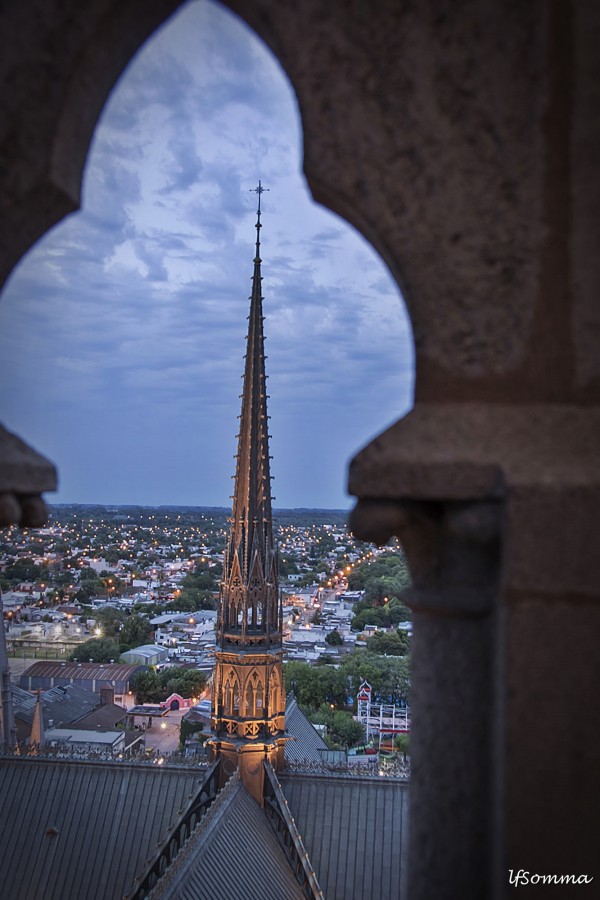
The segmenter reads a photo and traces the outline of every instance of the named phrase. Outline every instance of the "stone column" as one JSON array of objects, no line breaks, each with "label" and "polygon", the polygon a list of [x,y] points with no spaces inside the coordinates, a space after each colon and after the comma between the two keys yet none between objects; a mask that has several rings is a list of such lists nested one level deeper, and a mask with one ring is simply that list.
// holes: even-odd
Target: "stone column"
[{"label": "stone column", "polygon": [[383,543],[393,535],[398,536],[406,552],[414,583],[402,598],[414,612],[411,682],[412,705],[409,869],[408,896],[413,900],[435,898],[476,898],[490,896],[492,728],[494,705],[493,669],[495,656],[493,623],[498,583],[502,505],[500,500],[468,502],[361,500],[351,516],[351,526],[357,536]]},{"label": "stone column", "polygon": [[[418,404],[412,412],[359,453],[350,466],[350,491],[360,498],[350,520],[356,536],[380,543],[397,534],[405,550],[414,583],[404,598],[414,611],[412,694],[413,721],[408,894],[410,899],[503,897],[510,891],[509,871],[522,869],[534,874],[595,874],[600,775],[594,761],[600,729],[600,660],[598,652],[600,562],[593,538],[597,506],[600,502],[600,468],[597,454],[600,414],[592,408],[545,404],[481,406],[477,404]],[[535,884],[518,888],[523,897],[540,888]]]}]

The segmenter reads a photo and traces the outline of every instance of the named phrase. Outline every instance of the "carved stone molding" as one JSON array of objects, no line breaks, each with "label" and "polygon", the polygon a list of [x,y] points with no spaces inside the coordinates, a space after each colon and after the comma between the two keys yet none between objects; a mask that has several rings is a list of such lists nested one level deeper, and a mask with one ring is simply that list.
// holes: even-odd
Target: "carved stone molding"
[{"label": "carved stone molding", "polygon": [[45,524],[48,513],[41,494],[46,491],[55,491],[57,487],[57,475],[54,465],[13,434],[0,425],[0,526],[17,524],[26,527],[39,527]]},{"label": "carved stone molding", "polygon": [[463,501],[434,501],[361,499],[350,515],[350,528],[358,538],[383,544],[393,536],[398,537],[405,551],[413,582],[412,586],[403,593],[402,599],[414,610],[452,616],[481,615],[491,611],[498,585],[503,506],[499,500]]}]

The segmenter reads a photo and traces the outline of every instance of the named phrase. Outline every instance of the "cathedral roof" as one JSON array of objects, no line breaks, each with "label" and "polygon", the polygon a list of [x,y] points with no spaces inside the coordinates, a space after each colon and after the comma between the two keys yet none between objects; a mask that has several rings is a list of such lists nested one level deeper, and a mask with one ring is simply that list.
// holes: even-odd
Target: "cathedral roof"
[{"label": "cathedral roof", "polygon": [[263,810],[249,794],[238,775],[231,778],[183,849],[152,891],[149,900],[215,900],[242,896],[247,900],[299,900],[304,896],[288,861]]},{"label": "cathedral roof", "polygon": [[0,879],[2,897],[20,900],[42,897],[46,900],[120,900],[168,830],[198,788],[204,773],[196,769],[166,769],[162,767],[17,757],[2,757],[0,761],[0,843],[4,850],[0,857]]},{"label": "cathedral roof", "polygon": [[374,900],[405,897],[406,860],[408,840],[408,784],[400,780],[369,776],[290,774],[282,772],[278,776],[285,797],[325,897],[329,900]]},{"label": "cathedral roof", "polygon": [[324,752],[328,750],[327,745],[318,732],[299,707],[293,694],[288,694],[285,713],[286,732],[292,739],[286,742],[284,754],[286,762],[302,762],[317,763],[322,761]]}]

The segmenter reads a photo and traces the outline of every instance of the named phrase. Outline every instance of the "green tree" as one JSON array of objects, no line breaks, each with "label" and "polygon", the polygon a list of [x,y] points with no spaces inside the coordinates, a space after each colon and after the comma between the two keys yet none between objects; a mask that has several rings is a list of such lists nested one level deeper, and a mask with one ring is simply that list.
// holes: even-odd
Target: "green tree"
[{"label": "green tree", "polygon": [[342,711],[335,711],[333,717],[333,722],[331,728],[331,735],[334,740],[346,747],[352,747],[363,743],[365,734],[364,726],[355,720],[350,713]]},{"label": "green tree", "polygon": [[300,705],[314,711],[325,703],[332,704],[337,707],[346,705],[347,697],[347,680],[344,674],[338,669],[330,665],[312,666],[305,663],[293,661],[285,664],[284,671],[286,690],[293,690]]},{"label": "green tree", "polygon": [[[403,590],[410,585],[410,576],[403,552],[388,551],[373,559],[368,562],[356,567],[348,576],[349,590],[365,590],[365,601],[367,605],[381,606],[389,599],[400,596]],[[386,626],[393,623],[385,622]],[[361,609],[355,609],[356,614]]]},{"label": "green tree", "polygon": [[364,741],[364,727],[354,719],[351,713],[345,711],[332,708],[331,704],[324,703],[316,710],[308,711],[308,717],[313,724],[321,724],[326,726],[328,731],[328,743],[333,749],[338,746],[349,747],[356,746]]},{"label": "green tree", "polygon": [[405,621],[410,621],[412,617],[410,609],[396,596],[392,596],[387,606],[387,611],[390,618],[390,624],[395,625]]},{"label": "green tree", "polygon": [[132,681],[132,688],[135,694],[137,703],[147,703],[160,702],[160,699],[166,699],[166,697],[161,698],[161,687],[158,673],[151,669],[139,672]]},{"label": "green tree", "polygon": [[79,645],[73,652],[69,658],[72,661],[86,662],[90,660],[97,663],[107,663],[111,661],[118,661],[119,657],[119,648],[115,642],[106,638],[91,639]]},{"label": "green tree", "polygon": [[112,638],[117,642],[119,639],[120,632],[126,618],[126,612],[109,606],[108,607],[94,611],[93,616],[96,622],[97,627],[101,630],[103,637]]},{"label": "green tree", "polygon": [[334,629],[325,636],[325,642],[332,646],[339,646],[343,644],[343,639],[338,630]]},{"label": "green tree", "polygon": [[181,591],[174,601],[174,607],[181,612],[195,612],[204,609],[216,610],[218,603],[218,597],[211,591],[189,588]]},{"label": "green tree", "polygon": [[119,641],[122,653],[127,648],[134,648],[148,643],[153,642],[154,631],[147,617],[143,615],[133,613],[126,618],[121,627],[119,634]]},{"label": "green tree", "polygon": [[368,639],[367,644],[367,648],[370,652],[392,656],[404,656],[409,652],[410,646],[410,641],[408,635],[404,632],[397,631],[395,632],[378,632]]},{"label": "green tree", "polygon": [[383,607],[364,606],[360,604],[361,608],[356,612],[351,621],[351,629],[354,631],[363,631],[366,624],[375,625],[381,627],[386,627],[389,623],[389,619],[385,610]]},{"label": "green tree", "polygon": [[7,566],[4,572],[4,577],[13,585],[22,582],[48,582],[50,573],[48,568],[34,563],[32,558],[22,558]]},{"label": "green tree", "polygon": [[410,687],[410,656],[398,657],[385,657],[367,650],[355,651],[344,658],[340,665],[339,670],[347,680],[349,694],[355,699],[362,681],[368,681],[376,695],[380,696],[384,702],[399,703],[407,700]]},{"label": "green tree", "polygon": [[127,593],[128,589],[127,583],[108,570],[103,570],[99,576],[103,586],[101,591],[101,595],[111,598],[120,597]]},{"label": "green tree", "polygon": [[403,754],[404,761],[406,764],[407,756],[409,749],[410,739],[408,733],[400,733],[395,736],[394,740],[394,744],[397,750]]},{"label": "green tree", "polygon": [[178,693],[185,699],[199,696],[206,685],[206,678],[203,672],[196,669],[179,669],[175,667],[163,669],[160,673],[151,670],[138,673],[133,684],[133,689],[138,703],[159,703],[164,701],[173,693]]},{"label": "green tree", "polygon": [[203,743],[208,739],[208,736],[200,734],[203,730],[204,726],[202,722],[191,722],[183,717],[180,723],[179,749],[184,751],[186,740],[193,735],[197,735]]}]

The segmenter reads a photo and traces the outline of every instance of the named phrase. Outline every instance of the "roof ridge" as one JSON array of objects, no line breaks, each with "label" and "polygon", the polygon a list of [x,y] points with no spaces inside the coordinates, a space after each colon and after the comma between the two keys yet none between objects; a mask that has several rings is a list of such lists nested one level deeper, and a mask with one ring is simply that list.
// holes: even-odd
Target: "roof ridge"
[{"label": "roof ridge", "polygon": [[218,793],[215,799],[205,814],[199,821],[181,848],[147,896],[147,900],[158,900],[168,894],[173,883],[187,864],[192,853],[205,838],[208,830],[213,827],[223,815],[228,804],[242,786],[239,768],[233,774]]},{"label": "roof ridge", "polygon": [[[296,851],[298,859],[305,874],[306,880],[312,892],[312,897],[324,900],[324,894],[320,887],[315,870],[291,812],[281,785],[273,768],[269,763],[265,762],[264,767],[281,815],[288,830]],[[282,848],[286,850],[285,845],[281,843]]]}]

